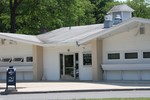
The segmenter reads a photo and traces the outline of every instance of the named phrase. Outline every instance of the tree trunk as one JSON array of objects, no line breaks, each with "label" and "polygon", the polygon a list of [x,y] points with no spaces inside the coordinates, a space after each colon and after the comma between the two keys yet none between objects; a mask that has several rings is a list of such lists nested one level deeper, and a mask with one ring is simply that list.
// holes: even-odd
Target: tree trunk
[{"label": "tree trunk", "polygon": [[16,7],[14,6],[16,6],[15,2],[16,4],[16,0],[13,2],[13,0],[10,0],[10,15],[11,13],[10,18],[10,31],[11,33],[15,33],[16,31],[15,32],[16,24]]}]

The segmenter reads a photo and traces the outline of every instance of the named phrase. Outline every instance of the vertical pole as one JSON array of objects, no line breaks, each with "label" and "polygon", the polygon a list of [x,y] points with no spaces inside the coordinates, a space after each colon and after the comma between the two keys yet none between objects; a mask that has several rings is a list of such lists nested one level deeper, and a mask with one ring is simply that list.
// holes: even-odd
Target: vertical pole
[{"label": "vertical pole", "polygon": [[101,67],[102,61],[102,49],[103,51],[102,44],[102,40],[98,40],[96,39],[91,42],[92,46],[92,65],[93,77],[93,81],[98,81],[103,79],[103,72]]}]

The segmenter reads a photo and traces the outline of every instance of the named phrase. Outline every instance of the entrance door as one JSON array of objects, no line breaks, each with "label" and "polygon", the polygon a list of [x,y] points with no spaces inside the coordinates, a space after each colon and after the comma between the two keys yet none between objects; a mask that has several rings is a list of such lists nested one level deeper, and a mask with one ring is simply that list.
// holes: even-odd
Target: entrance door
[{"label": "entrance door", "polygon": [[61,69],[61,79],[66,80],[71,80],[78,79],[79,74],[78,67],[78,63],[77,65],[78,61],[77,62],[78,58],[78,54],[76,53],[74,54],[62,54],[60,55],[61,59],[60,58],[61,62],[60,60],[61,64],[62,62],[61,66],[62,64]]}]

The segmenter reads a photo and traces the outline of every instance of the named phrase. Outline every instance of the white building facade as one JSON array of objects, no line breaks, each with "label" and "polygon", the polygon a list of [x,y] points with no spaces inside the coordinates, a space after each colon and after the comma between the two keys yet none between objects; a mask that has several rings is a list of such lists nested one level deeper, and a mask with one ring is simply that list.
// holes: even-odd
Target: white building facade
[{"label": "white building facade", "polygon": [[150,80],[150,58],[150,48],[148,45],[150,41],[150,28],[149,30],[150,25],[149,24],[145,24],[144,29],[145,29],[144,33],[137,32],[138,28],[134,28],[128,31],[103,39],[103,69],[105,70],[104,77],[105,80]]},{"label": "white building facade", "polygon": [[[121,21],[117,20],[117,24],[113,25],[116,20],[113,15],[113,19],[106,20],[106,23],[102,24],[98,24],[82,26],[66,27],[62,28],[36,36],[6,33],[0,33],[0,38],[1,42],[0,49],[0,80],[5,81],[6,79],[6,69],[10,66],[15,66],[17,73],[17,81],[39,81],[43,80],[48,81],[54,81],[65,80],[69,81],[76,80],[89,80],[93,81],[108,80],[142,80],[140,81],[150,80],[150,27],[150,20],[141,18],[132,18],[131,13],[134,11],[126,5],[120,5],[111,9],[109,12],[110,15],[115,14],[120,14]],[[107,29],[103,27],[108,26]],[[124,17],[127,16],[127,19]]]},{"label": "white building facade", "polygon": [[[23,43],[16,42],[12,41],[4,40],[5,42],[5,44],[1,44],[0,47],[0,59],[1,57],[0,64],[0,80],[6,80],[6,69],[10,66],[15,66],[13,67],[17,68],[17,80],[29,80],[27,81],[33,80],[32,60],[32,45],[30,45]],[[10,42],[13,42],[13,44],[10,44]]]}]

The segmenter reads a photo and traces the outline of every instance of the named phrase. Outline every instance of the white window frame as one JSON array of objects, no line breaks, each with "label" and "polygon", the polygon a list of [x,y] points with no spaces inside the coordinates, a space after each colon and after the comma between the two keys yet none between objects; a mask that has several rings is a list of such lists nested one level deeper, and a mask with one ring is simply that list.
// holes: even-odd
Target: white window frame
[{"label": "white window frame", "polygon": [[[24,57],[13,57],[12,61],[15,63],[23,63],[24,61]],[[15,61],[14,59],[16,58],[21,58],[21,60],[19,61]]]},{"label": "white window frame", "polygon": [[[107,58],[106,56],[107,60],[120,60],[121,58],[121,53],[119,52],[114,52],[116,53],[112,52],[111,53],[107,53]],[[109,59],[108,55],[110,54],[119,54],[119,59]]]},{"label": "white window frame", "polygon": [[[24,62],[31,63],[33,62],[33,56],[26,56],[24,60],[26,61]],[[32,61],[27,61],[27,57],[32,57]]]},{"label": "white window frame", "polygon": [[[13,57],[2,57],[1,61],[4,63],[11,63],[13,59],[11,58]],[[5,59],[9,59],[7,58],[11,59],[8,61],[2,61]]]},{"label": "white window frame", "polygon": [[[139,58],[139,52],[135,51],[132,51],[128,52],[124,52],[124,59],[127,60],[138,60]],[[125,55],[127,53],[137,53],[137,58],[126,58]]]},{"label": "white window frame", "polygon": [[142,59],[150,59],[150,58],[144,58],[144,52],[150,52],[150,51],[142,51]]}]

